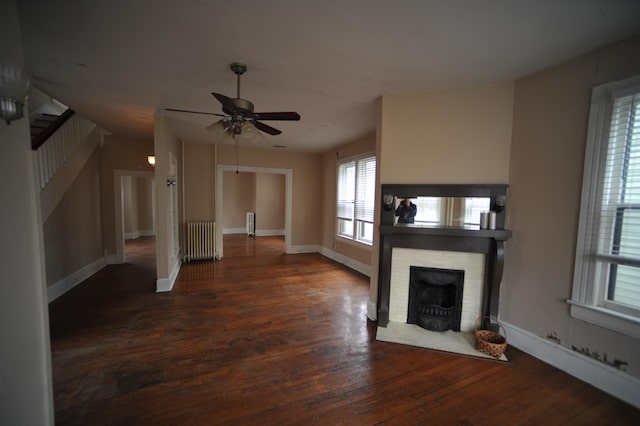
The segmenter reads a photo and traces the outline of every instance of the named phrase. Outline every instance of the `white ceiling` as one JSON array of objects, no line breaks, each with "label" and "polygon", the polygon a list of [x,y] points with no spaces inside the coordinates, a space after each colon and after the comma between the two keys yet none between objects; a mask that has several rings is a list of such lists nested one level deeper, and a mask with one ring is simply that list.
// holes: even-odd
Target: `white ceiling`
[{"label": "white ceiling", "polygon": [[280,136],[267,136],[262,146],[283,145],[294,151],[322,151],[375,131],[375,99],[384,94],[422,92],[444,88],[484,84],[514,79],[640,32],[640,1],[612,0],[447,0],[407,0],[385,1],[359,0],[271,0],[267,1],[161,0],[150,1],[18,0],[26,64],[35,85],[116,135],[137,138],[152,138],[154,113],[167,114],[179,139],[214,144],[213,136],[203,129],[217,117],[165,112],[166,107],[221,113],[220,105],[210,92],[236,97],[235,75],[227,67],[232,62],[246,62],[249,71],[242,77],[241,95],[255,104],[257,111],[298,111],[302,117],[299,122],[265,122],[284,131]]}]

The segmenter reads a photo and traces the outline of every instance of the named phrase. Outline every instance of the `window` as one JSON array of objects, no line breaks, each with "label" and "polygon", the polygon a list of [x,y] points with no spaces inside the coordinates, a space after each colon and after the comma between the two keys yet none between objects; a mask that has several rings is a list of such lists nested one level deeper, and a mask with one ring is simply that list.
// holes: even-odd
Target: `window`
[{"label": "window", "polygon": [[599,86],[593,89],[589,124],[579,227],[571,308],[571,315],[640,338],[640,77]]},{"label": "window", "polygon": [[415,218],[415,223],[423,223],[433,225],[437,225],[442,223],[442,197],[418,197],[411,201],[416,204],[417,210]]},{"label": "window", "polygon": [[481,212],[486,212],[490,211],[490,198],[470,197],[465,198],[465,202],[464,225],[480,225],[480,216]]},{"label": "window", "polygon": [[373,245],[373,225],[375,206],[375,187],[376,159],[372,156],[368,156],[343,162],[338,165],[337,212],[337,235],[346,238],[361,242],[368,245]]},{"label": "window", "polygon": [[457,226],[462,227],[480,225],[480,212],[486,211],[490,211],[490,198],[486,197],[482,198],[476,197],[429,197],[419,196],[411,201],[417,206],[417,212],[414,223],[433,226]]}]

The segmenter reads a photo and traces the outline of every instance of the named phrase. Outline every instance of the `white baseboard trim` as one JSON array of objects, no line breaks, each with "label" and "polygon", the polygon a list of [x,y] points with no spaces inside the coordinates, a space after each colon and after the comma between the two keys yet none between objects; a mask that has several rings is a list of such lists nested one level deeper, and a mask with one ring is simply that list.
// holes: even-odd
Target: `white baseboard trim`
[{"label": "white baseboard trim", "polygon": [[167,278],[158,278],[156,282],[156,292],[167,292],[171,291],[175,283],[177,276],[182,264],[181,260],[181,256],[178,256],[169,277]]},{"label": "white baseboard trim", "polygon": [[47,288],[47,295],[49,303],[53,301],[73,288],[103,268],[107,263],[105,258],[101,257],[95,261],[83,267],[79,270],[53,284]]},{"label": "white baseboard trim", "polygon": [[285,253],[288,254],[312,253],[320,252],[319,251],[319,246],[317,245],[297,245],[295,246],[289,246],[285,248]]},{"label": "white baseboard trim", "polygon": [[152,230],[140,230],[129,233],[125,233],[124,238],[125,240],[136,239],[137,239],[143,236],[154,236],[155,234],[156,233]]},{"label": "white baseboard trim", "polygon": [[256,236],[284,236],[285,234],[285,230],[283,229],[275,229],[273,230],[256,230]]},{"label": "white baseboard trim", "polygon": [[121,264],[123,262],[119,262],[116,254],[109,254],[111,255],[106,255],[105,258],[104,258],[107,265],[117,264]]},{"label": "white baseboard trim", "polygon": [[342,254],[329,249],[325,247],[320,247],[319,253],[333,260],[346,266],[359,272],[364,275],[371,277],[371,268],[370,266],[350,258]]},{"label": "white baseboard trim", "polygon": [[223,234],[245,234],[246,232],[246,228],[223,228]]},{"label": "white baseboard trim", "polygon": [[369,300],[367,304],[367,317],[372,321],[377,321],[377,303],[370,300]]},{"label": "white baseboard trim", "polygon": [[501,324],[505,327],[509,344],[539,359],[632,405],[640,409],[640,380],[622,371],[588,357],[549,340],[545,339],[511,324],[501,320]]}]

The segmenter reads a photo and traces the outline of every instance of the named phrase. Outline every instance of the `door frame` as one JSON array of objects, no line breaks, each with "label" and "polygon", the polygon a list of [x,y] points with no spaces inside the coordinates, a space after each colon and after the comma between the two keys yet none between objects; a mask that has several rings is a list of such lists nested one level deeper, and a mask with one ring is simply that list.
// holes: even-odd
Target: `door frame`
[{"label": "door frame", "polygon": [[124,170],[114,169],[114,186],[115,238],[115,245],[116,253],[112,263],[118,264],[126,262],[125,240],[124,237],[124,203],[123,198],[124,194],[123,187],[123,177],[127,176],[134,177],[143,177],[152,179],[152,203],[154,231],[156,231],[155,196],[155,173],[152,171],[144,171]]},{"label": "door frame", "polygon": [[285,253],[292,252],[291,248],[292,228],[292,187],[293,169],[287,169],[247,166],[242,166],[218,164],[216,170],[215,199],[215,220],[217,224],[216,229],[216,244],[217,258],[223,259],[223,202],[224,198],[223,189],[223,177],[225,171],[234,171],[285,175]]}]

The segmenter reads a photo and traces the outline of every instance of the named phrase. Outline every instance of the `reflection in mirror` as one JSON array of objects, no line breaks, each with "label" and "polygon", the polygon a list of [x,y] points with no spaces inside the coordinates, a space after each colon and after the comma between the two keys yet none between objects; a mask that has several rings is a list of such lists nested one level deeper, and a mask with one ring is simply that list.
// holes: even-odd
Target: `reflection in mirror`
[{"label": "reflection in mirror", "polygon": [[[415,225],[439,227],[448,227],[474,229],[478,229],[480,225],[480,220],[481,212],[488,212],[490,209],[490,197],[420,197],[411,198],[411,202],[416,205],[417,211],[414,220]],[[403,199],[397,197],[395,205],[397,209]],[[396,216],[396,225],[398,217]]]}]

